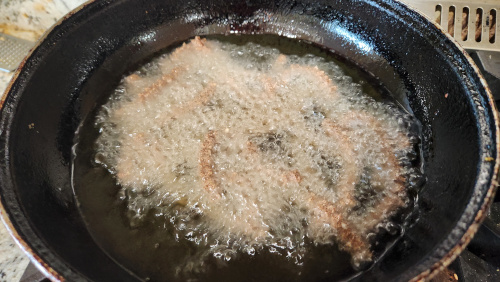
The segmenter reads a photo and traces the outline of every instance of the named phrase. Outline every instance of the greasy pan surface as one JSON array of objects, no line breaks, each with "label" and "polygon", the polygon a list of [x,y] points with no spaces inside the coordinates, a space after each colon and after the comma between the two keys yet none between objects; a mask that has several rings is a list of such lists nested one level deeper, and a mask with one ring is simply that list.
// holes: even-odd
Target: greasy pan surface
[{"label": "greasy pan surface", "polygon": [[240,33],[269,33],[304,39],[320,44],[375,75],[421,122],[423,128],[422,151],[427,182],[418,195],[418,221],[408,228],[403,237],[380,262],[356,279],[368,281],[408,280],[415,277],[424,278],[453,259],[463,248],[475,231],[492,196],[496,182],[498,163],[498,119],[491,97],[483,81],[460,49],[438,29],[419,15],[394,1],[226,1],[222,0],[198,1],[117,0],[92,2],[54,28],[26,60],[9,89],[1,112],[0,135],[1,160],[0,187],[3,217],[20,243],[40,264],[52,278],[62,280],[135,281],[135,277],[123,269],[101,251],[87,231],[76,206],[71,187],[71,150],[77,125],[97,106],[104,102],[125,72],[132,70],[145,58],[169,45],[183,41],[195,35]]}]

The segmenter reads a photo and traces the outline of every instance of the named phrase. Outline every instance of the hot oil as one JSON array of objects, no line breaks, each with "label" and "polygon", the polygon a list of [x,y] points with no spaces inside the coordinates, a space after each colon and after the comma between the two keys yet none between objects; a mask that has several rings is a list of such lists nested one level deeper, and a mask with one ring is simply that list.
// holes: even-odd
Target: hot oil
[{"label": "hot oil", "polygon": [[[110,257],[142,279],[153,281],[184,281],[188,279],[208,281],[300,281],[344,279],[357,273],[350,264],[350,255],[340,250],[336,245],[315,246],[312,242],[307,242],[305,247],[308,251],[301,266],[286,258],[286,254],[271,253],[267,250],[256,251],[255,256],[243,253],[235,260],[223,261],[209,256],[205,264],[206,269],[201,273],[187,269],[194,266],[185,265],[191,254],[199,252],[200,246],[186,238],[176,237],[172,223],[152,209],[137,226],[131,227],[127,216],[128,210],[125,203],[117,199],[120,188],[108,170],[90,163],[96,152],[91,149],[98,135],[93,123],[87,121],[81,128],[76,157],[74,163],[74,186],[80,210],[94,239]],[[180,271],[180,267],[187,268]]]},{"label": "hot oil", "polygon": [[[249,87],[257,90],[250,93],[278,94],[254,97],[245,105],[237,94],[241,87],[219,89],[219,85],[213,86],[202,69],[192,73],[193,92],[175,96],[175,91],[186,86],[173,84],[171,98],[166,104],[161,99],[144,109],[130,111],[133,124],[142,115],[150,115],[150,120],[169,118],[168,126],[151,131],[155,123],[142,124],[128,134],[144,143],[131,145],[130,156],[146,154],[161,155],[165,146],[178,146],[170,153],[185,158],[164,173],[149,174],[163,165],[159,162],[142,163],[134,159],[124,170],[118,156],[124,144],[114,135],[114,125],[108,122],[109,114],[135,100],[126,92],[146,88],[155,83],[165,67],[176,73],[184,70],[152,60],[137,72],[138,76],[152,76],[129,86],[126,79],[107,104],[83,123],[79,131],[74,164],[74,187],[81,211],[95,240],[111,257],[143,279],[159,280],[287,280],[335,280],[350,278],[368,265],[361,258],[352,265],[350,255],[340,249],[333,238],[336,230],[325,229],[311,217],[311,193],[332,202],[340,201],[334,190],[346,165],[337,155],[328,152],[342,150],[342,144],[314,138],[306,143],[294,126],[302,126],[305,133],[320,134],[325,117],[338,121],[349,108],[359,111],[377,101],[382,105],[373,111],[381,116],[388,112],[401,116],[391,121],[391,126],[407,128],[412,147],[398,159],[403,163],[409,195],[400,209],[368,232],[359,227],[359,231],[369,237],[376,258],[401,234],[420,179],[417,143],[419,133],[415,122],[377,85],[376,80],[340,61],[324,50],[310,44],[274,36],[229,36],[213,38],[233,45],[222,45],[228,53],[227,60],[237,60],[241,72],[268,69],[271,61],[281,63],[280,53],[286,55],[286,61],[295,64],[307,60],[317,61],[334,81],[341,93],[349,91],[342,101],[347,108],[340,109],[326,105],[328,99],[313,97],[305,102],[300,97],[286,96],[285,107],[273,107],[272,100],[281,98],[277,82],[281,77],[255,75],[260,82]],[[219,157],[213,162],[219,169],[213,172],[224,180],[214,193],[209,186],[201,190],[203,179],[193,176],[199,160],[198,153],[182,151],[199,146],[209,139],[207,132],[212,132],[217,141],[211,150]],[[382,166],[383,161],[366,162],[368,168],[356,185],[356,205],[347,207],[346,216],[353,222],[361,221],[357,214],[369,213],[370,207],[382,197],[373,191],[369,164]],[[229,120],[219,125],[210,111],[228,108],[227,101],[231,101],[231,107],[240,110],[251,105],[269,107],[270,118],[255,116],[247,120],[243,130]],[[169,138],[181,138],[179,131],[199,125],[202,133],[194,133],[189,141],[160,143]],[[209,98],[191,107],[191,102],[211,88],[215,89]],[[302,114],[290,124],[279,117],[294,111]],[[185,124],[177,122],[186,110],[192,111]],[[230,157],[234,154],[245,161],[244,166]],[[231,114],[231,120],[237,120],[242,114],[238,111]],[[164,103],[161,111],[155,112],[156,103]],[[295,148],[306,145],[311,148],[303,152]],[[278,183],[287,189],[273,189]],[[239,168],[231,175],[232,165]],[[243,190],[227,184],[231,181]],[[240,179],[241,171],[249,176]],[[172,189],[161,185],[170,182]],[[376,150],[367,156],[378,156]],[[308,167],[305,159],[314,161]],[[253,184],[258,181],[264,181],[258,187]],[[364,127],[354,122],[353,128]],[[174,81],[175,77],[167,75],[167,79]],[[177,132],[176,136],[169,136],[169,132]],[[134,171],[133,175],[119,173]],[[367,149],[361,145],[353,149]],[[258,161],[252,161],[256,154]]]}]

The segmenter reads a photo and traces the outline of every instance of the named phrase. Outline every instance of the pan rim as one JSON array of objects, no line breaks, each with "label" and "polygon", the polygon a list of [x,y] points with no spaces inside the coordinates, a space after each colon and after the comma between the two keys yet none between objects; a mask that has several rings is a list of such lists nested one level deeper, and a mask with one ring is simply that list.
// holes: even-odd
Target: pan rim
[{"label": "pan rim", "polygon": [[[43,273],[46,277],[52,281],[63,282],[67,280],[58,272],[42,259],[33,249],[14,226],[7,211],[4,206],[3,201],[3,195],[0,194],[0,218],[8,232],[15,242],[28,257],[31,263],[33,263],[38,270]],[[23,70],[25,64],[35,52],[58,26],[62,25],[71,17],[91,4],[99,0],[88,0],[70,11],[45,31],[18,66],[7,86],[0,101],[0,111],[3,111],[7,98],[14,84]]]},{"label": "pan rim", "polygon": [[[457,47],[478,76],[482,86],[485,90],[492,111],[495,128],[496,156],[494,162],[493,172],[491,176],[491,182],[482,203],[481,207],[477,212],[475,216],[474,221],[468,228],[460,240],[445,256],[435,263],[427,270],[422,272],[410,280],[410,282],[422,281],[426,281],[431,279],[441,271],[442,271],[454,261],[468,245],[478,230],[487,215],[487,211],[493,202],[494,197],[499,183],[500,157],[500,122],[499,113],[492,93],[479,68],[467,52],[464,47],[460,45],[456,39],[444,30],[442,26],[436,23],[428,16],[406,3],[395,1],[397,5],[404,6],[407,10],[414,12],[432,24],[449,40]],[[480,156],[484,159],[485,151]],[[459,223],[463,217],[463,213],[462,216],[458,221]],[[481,173],[479,171],[477,179]],[[446,241],[448,237],[443,240]],[[483,162],[481,166],[485,163]]]},{"label": "pan rim", "polygon": [[[365,0],[365,2],[375,5],[382,3],[391,3],[391,5],[399,5],[407,13],[413,13],[430,22],[455,45],[472,67],[475,73],[478,77],[485,92],[492,111],[495,132],[496,152],[492,173],[488,178],[491,182],[480,203],[473,204],[480,207],[475,214],[473,223],[469,225],[467,229],[461,238],[447,254],[428,269],[415,276],[411,281],[418,281],[430,279],[440,271],[449,265],[465,248],[477,231],[480,225],[486,216],[486,210],[492,203],[498,182],[500,163],[500,121],[498,111],[492,94],[486,82],[479,69],[468,54],[463,47],[440,26],[435,23],[422,13],[409,7],[409,5],[397,1]],[[65,281],[64,277],[47,264],[42,259],[23,238],[19,232],[14,227],[9,215],[2,202],[0,202],[0,215],[10,234],[21,248],[42,272],[47,275],[50,279],[58,281]],[[26,62],[57,26],[63,24],[71,17],[89,5],[99,1],[93,0],[89,0],[70,12],[45,32],[23,61],[15,72],[5,91],[0,104],[0,109],[4,108],[7,97],[22,71]],[[483,151],[479,154],[483,159],[487,152]],[[449,235],[440,242],[441,243],[449,239]],[[463,218],[463,213],[458,221],[459,223]],[[456,227],[454,227],[449,234],[451,234]],[[477,178],[482,174],[479,171]],[[477,189],[478,184],[473,185]],[[466,208],[472,205],[470,202]],[[481,163],[481,168],[484,164],[485,163]],[[80,272],[76,273],[83,276]]]}]

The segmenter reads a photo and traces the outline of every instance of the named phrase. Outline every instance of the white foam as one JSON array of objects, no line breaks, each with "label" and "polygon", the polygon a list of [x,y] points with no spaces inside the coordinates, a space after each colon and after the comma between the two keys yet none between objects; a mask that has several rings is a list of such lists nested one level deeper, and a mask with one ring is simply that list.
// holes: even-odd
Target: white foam
[{"label": "white foam", "polygon": [[[281,55],[278,50],[252,43],[242,46],[196,38],[171,53],[160,57],[148,65],[154,70],[147,75],[139,72],[124,79],[122,84],[96,119],[102,133],[97,141],[96,161],[106,166],[116,177],[123,190],[120,196],[128,201],[131,226],[139,224],[148,210],[155,209],[175,223],[178,234],[196,243],[211,246],[209,251],[198,256],[213,255],[227,261],[241,252],[252,254],[257,250],[277,251],[301,264],[305,237],[319,244],[332,244],[337,240],[344,249],[352,254],[354,264],[372,260],[367,237],[379,223],[384,221],[408,199],[403,184],[395,183],[396,178],[404,183],[410,168],[400,167],[395,155],[405,155],[413,150],[406,126],[400,123],[401,113],[384,103],[379,103],[362,93],[361,89],[333,63],[310,55],[302,57]],[[355,197],[364,173],[369,190],[373,192],[362,213],[356,210],[361,205]],[[347,231],[362,242],[351,242],[344,238]],[[144,90],[156,84],[161,86],[144,96]]]}]

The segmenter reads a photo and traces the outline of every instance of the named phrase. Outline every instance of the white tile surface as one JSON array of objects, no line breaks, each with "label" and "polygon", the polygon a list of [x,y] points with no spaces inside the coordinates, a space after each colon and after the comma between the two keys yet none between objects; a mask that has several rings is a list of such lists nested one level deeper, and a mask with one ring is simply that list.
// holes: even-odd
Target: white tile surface
[{"label": "white tile surface", "polygon": [[25,269],[29,262],[29,260],[23,253],[10,236],[7,231],[3,224],[0,224],[0,281],[19,281]]}]

